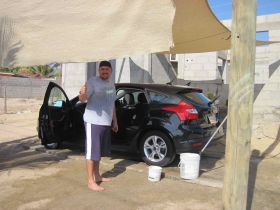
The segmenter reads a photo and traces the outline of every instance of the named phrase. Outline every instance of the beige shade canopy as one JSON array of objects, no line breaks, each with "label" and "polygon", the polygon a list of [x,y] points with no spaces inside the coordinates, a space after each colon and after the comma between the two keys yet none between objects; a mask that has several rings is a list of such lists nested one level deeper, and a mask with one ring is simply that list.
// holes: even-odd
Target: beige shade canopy
[{"label": "beige shade canopy", "polygon": [[185,53],[215,51],[230,48],[230,31],[218,21],[209,7],[207,0],[135,0],[131,1],[125,0],[116,0],[112,1],[106,0],[30,0],[26,1],[16,0],[0,0],[0,66],[23,66],[53,63],[84,62],[97,61],[103,59],[111,59],[140,54],[160,52],[173,53]]},{"label": "beige shade canopy", "polygon": [[231,32],[218,20],[212,12],[208,4],[207,0],[175,0],[176,10],[174,22],[173,27],[173,33],[174,47],[171,46],[170,53],[187,53],[202,52],[215,51],[222,50],[230,48],[230,36]]}]

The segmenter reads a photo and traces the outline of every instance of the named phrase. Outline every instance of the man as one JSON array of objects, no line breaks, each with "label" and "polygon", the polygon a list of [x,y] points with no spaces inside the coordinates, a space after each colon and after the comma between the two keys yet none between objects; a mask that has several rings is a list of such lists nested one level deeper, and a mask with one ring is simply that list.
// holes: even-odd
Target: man
[{"label": "man", "polygon": [[110,79],[112,72],[112,68],[110,62],[106,61],[101,61],[99,67],[99,76],[95,77],[91,77],[81,88],[79,98],[82,103],[87,100],[87,104],[84,115],[84,119],[86,132],[86,162],[88,178],[88,188],[94,191],[100,191],[105,189],[98,184],[101,182],[111,181],[109,179],[101,176],[99,170],[99,165],[101,157],[110,154],[110,141],[111,127],[114,132],[118,132],[118,127],[114,104],[115,100],[116,94],[114,83],[110,81]]}]

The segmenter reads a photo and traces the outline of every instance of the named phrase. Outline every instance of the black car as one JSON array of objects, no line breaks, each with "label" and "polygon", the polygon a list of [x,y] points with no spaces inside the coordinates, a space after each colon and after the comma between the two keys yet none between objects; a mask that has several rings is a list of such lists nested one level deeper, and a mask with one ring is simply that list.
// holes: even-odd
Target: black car
[{"label": "black car", "polygon": [[[184,86],[177,86],[162,84],[121,84],[116,84],[116,90],[117,98],[115,102],[116,112],[119,126],[119,130],[116,134],[112,132],[112,150],[116,150],[130,152],[139,154],[146,163],[154,165],[165,166],[171,163],[177,154],[193,151],[197,151],[204,146],[206,142],[214,131],[219,123],[216,116],[218,112],[214,104],[203,94],[201,89]],[[83,113],[87,104],[79,101],[78,96],[69,100],[63,89],[51,81],[45,95],[44,101],[39,113],[38,126],[38,135],[43,145],[47,147],[58,147],[64,141],[80,142],[84,144],[85,130],[84,131]]]}]

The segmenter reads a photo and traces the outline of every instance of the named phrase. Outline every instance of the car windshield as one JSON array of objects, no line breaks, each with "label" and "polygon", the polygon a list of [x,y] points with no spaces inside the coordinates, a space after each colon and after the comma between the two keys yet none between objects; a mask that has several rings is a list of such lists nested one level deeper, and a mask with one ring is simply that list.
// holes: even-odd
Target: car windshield
[{"label": "car windshield", "polygon": [[179,93],[177,93],[181,96],[186,99],[196,103],[200,105],[204,105],[202,106],[208,105],[210,101],[203,93],[199,92],[185,92],[181,93],[183,92]]}]

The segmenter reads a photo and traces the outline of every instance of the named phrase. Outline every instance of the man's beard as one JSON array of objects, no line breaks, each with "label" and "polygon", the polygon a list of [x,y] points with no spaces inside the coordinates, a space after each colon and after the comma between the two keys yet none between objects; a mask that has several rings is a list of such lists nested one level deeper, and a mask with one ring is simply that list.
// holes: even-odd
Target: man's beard
[{"label": "man's beard", "polygon": [[109,79],[110,75],[100,75],[100,78],[104,80],[105,80]]}]

